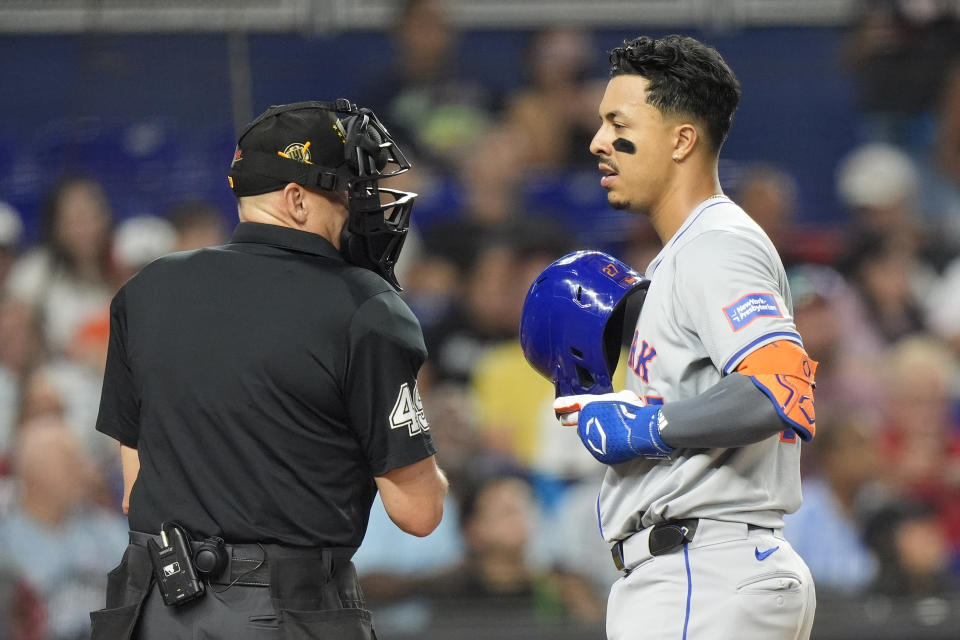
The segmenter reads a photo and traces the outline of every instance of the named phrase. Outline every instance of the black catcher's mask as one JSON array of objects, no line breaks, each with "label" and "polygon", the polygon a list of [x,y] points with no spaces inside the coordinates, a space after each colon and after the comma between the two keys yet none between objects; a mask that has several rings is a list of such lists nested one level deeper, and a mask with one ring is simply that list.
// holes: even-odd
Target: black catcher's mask
[{"label": "black catcher's mask", "polygon": [[271,107],[248,125],[240,135],[228,179],[237,198],[277,190],[292,182],[311,188],[348,193],[349,218],[341,239],[341,253],[348,262],[374,270],[397,289],[401,289],[393,271],[407,234],[413,202],[418,194],[380,187],[379,181],[408,171],[411,165],[381,122],[370,109],[358,107],[345,98],[332,102],[309,101]]}]

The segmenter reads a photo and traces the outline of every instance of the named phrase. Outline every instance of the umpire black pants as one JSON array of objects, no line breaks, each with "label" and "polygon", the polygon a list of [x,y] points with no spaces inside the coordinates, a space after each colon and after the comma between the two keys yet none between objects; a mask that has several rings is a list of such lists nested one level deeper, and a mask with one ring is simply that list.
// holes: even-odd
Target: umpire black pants
[{"label": "umpire black pants", "polygon": [[141,538],[129,545],[119,566],[109,573],[106,608],[91,613],[93,640],[375,640],[370,613],[365,609],[354,566],[348,557],[340,557],[328,550],[295,550],[263,544],[266,559],[257,581],[270,584],[246,584],[243,578],[235,583],[228,568],[225,576],[208,583],[204,597],[179,606],[166,607],[156,586],[147,550]]}]

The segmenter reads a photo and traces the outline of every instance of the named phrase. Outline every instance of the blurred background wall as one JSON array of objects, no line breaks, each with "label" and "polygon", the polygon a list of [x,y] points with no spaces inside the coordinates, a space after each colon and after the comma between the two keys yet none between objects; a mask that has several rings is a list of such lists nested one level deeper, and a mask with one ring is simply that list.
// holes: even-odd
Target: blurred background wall
[{"label": "blurred background wall", "polygon": [[[5,95],[0,133],[0,189],[32,222],[44,189],[61,170],[102,171],[119,216],[154,212],[183,196],[206,195],[230,209],[231,197],[223,177],[223,164],[230,159],[236,130],[270,104],[343,96],[360,100],[399,58],[388,33],[395,3],[387,0],[138,2],[7,1],[0,4],[0,83]],[[729,162],[762,161],[793,164],[803,197],[800,218],[817,223],[835,223],[840,213],[831,177],[837,159],[858,140],[855,82],[844,62],[844,44],[855,3],[841,0],[812,2],[610,1],[590,4],[543,0],[524,2],[460,2],[450,1],[450,20],[463,30],[451,54],[459,73],[484,85],[492,95],[489,106],[495,106],[528,80],[523,61],[531,32],[557,24],[586,30],[591,54],[584,71],[599,79],[606,75],[605,51],[641,31],[657,36],[680,29],[715,44],[736,71],[744,88],[744,99],[724,155]]]},{"label": "blurred background wall", "polygon": [[120,560],[126,531],[114,443],[93,431],[106,346],[106,304],[123,281],[160,254],[224,243],[236,221],[236,205],[225,178],[239,129],[270,104],[344,97],[376,109],[415,163],[403,186],[420,193],[400,271],[406,299],[421,320],[430,353],[419,387],[453,488],[442,528],[423,541],[399,534],[378,505],[357,562],[382,638],[602,638],[606,590],[617,575],[595,525],[594,507],[601,469],[552,418],[550,385],[526,366],[517,344],[517,322],[525,290],[543,267],[570,249],[604,248],[643,270],[660,246],[645,219],[609,209],[588,149],[607,72],[606,52],[629,37],[683,32],[717,47],[739,77],[744,97],[721,157],[721,184],[773,238],[789,271],[797,324],[818,369],[818,440],[804,450],[804,505],[784,529],[813,570],[820,598],[814,638],[960,638],[960,162],[960,0],[276,0],[0,0],[0,638],[84,639],[87,610],[101,606],[106,572]]}]

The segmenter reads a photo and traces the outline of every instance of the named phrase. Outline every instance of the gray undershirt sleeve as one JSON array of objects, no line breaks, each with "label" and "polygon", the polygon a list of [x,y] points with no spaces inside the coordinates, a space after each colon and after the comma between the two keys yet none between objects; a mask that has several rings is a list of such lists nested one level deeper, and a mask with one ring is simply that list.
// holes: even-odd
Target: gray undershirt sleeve
[{"label": "gray undershirt sleeve", "polygon": [[725,448],[745,446],[765,439],[790,427],[779,415],[770,399],[747,377],[733,372],[708,390],[693,398],[665,404],[661,411],[667,423],[660,434],[666,444],[676,448]]}]

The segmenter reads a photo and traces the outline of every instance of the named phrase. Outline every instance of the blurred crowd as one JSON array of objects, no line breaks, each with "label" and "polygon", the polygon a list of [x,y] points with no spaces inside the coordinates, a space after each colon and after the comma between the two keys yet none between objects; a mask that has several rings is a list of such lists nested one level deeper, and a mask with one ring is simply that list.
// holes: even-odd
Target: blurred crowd
[{"label": "blurred crowd", "polygon": [[[480,622],[517,615],[548,622],[602,624],[608,586],[618,575],[596,527],[595,501],[603,469],[583,449],[574,431],[559,428],[551,411],[552,385],[528,368],[518,345],[518,320],[526,289],[547,264],[574,248],[604,248],[642,271],[661,247],[646,220],[603,211],[585,218],[580,210],[559,210],[543,184],[585,185],[583,212],[605,200],[588,146],[605,80],[589,74],[597,54],[586,32],[561,27],[532,34],[525,62],[526,86],[503,97],[456,69],[456,33],[440,0],[407,0],[389,33],[395,40],[395,63],[355,99],[375,109],[412,157],[416,169],[395,180],[421,195],[398,273],[405,298],[421,321],[429,351],[419,386],[451,488],[443,524],[425,540],[403,535],[377,504],[356,563],[380,628],[415,634],[468,610]],[[818,436],[803,452],[804,505],[786,519],[785,535],[809,563],[820,598],[877,594],[921,598],[960,593],[960,15],[937,11],[937,4],[889,1],[868,2],[849,34],[844,60],[861,91],[861,144],[836,161],[836,191],[845,209],[830,226],[811,227],[796,218],[799,191],[789,166],[743,163],[721,176],[725,189],[770,234],[788,268],[797,325],[810,355],[820,363],[817,382]],[[102,606],[107,573],[119,560],[127,541],[116,443],[94,431],[109,328],[108,303],[116,289],[142,266],[165,253],[222,244],[236,216],[202,201],[186,202],[161,216],[128,217],[114,211],[98,176],[65,176],[50,187],[42,213],[40,241],[27,246],[19,212],[0,204],[0,638],[68,640],[86,638],[87,612]]]}]

